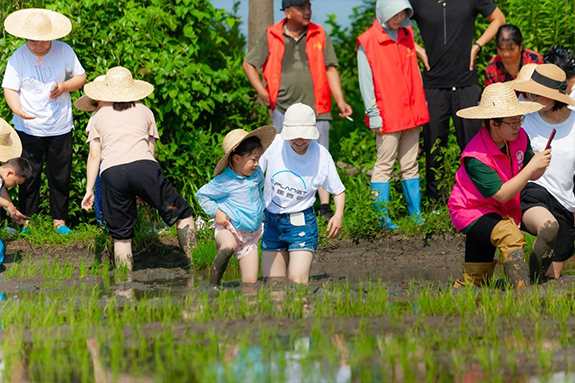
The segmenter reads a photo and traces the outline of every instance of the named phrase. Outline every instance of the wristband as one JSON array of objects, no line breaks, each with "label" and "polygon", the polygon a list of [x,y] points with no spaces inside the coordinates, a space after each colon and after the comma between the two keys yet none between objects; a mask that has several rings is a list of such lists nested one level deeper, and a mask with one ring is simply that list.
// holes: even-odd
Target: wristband
[{"label": "wristband", "polygon": [[472,44],[479,47],[479,51],[481,51],[483,46],[479,43],[478,42],[474,42],[476,43]]}]

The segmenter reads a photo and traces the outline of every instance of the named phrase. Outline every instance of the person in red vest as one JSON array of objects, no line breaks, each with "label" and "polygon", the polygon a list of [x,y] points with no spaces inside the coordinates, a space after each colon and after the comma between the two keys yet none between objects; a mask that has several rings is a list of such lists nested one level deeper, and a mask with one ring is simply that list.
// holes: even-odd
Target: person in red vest
[{"label": "person in red vest", "polygon": [[[281,134],[285,112],[292,104],[301,103],[312,106],[317,116],[317,127],[319,131],[318,143],[329,149],[329,133],[331,116],[330,112],[332,102],[330,94],[332,93],[342,118],[352,115],[352,108],[345,102],[337,69],[338,63],[331,40],[320,25],[310,22],[312,12],[309,0],[283,0],[282,5],[286,18],[268,28],[248,53],[243,64],[243,69],[250,82],[265,105],[272,110],[273,124]],[[323,189],[318,190],[321,205],[319,213],[329,220],[333,215],[329,203],[329,194]],[[261,67],[266,85],[263,84],[258,72]]]},{"label": "person in red vest", "polygon": [[421,197],[417,157],[419,145],[420,126],[430,121],[421,76],[419,70],[410,18],[414,13],[408,0],[377,0],[376,5],[376,20],[357,40],[358,77],[366,112],[366,125],[376,134],[377,150],[377,158],[373,171],[371,186],[377,205],[381,212],[381,226],[391,230],[397,229],[388,214],[385,204],[390,199],[390,180],[396,157],[399,161],[403,191],[411,217],[418,224],[422,224],[420,203]]}]

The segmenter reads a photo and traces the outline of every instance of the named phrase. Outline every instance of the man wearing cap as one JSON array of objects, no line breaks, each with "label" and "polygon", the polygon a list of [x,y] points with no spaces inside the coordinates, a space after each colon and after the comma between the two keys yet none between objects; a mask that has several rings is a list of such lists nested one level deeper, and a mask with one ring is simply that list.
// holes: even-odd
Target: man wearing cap
[{"label": "man wearing cap", "polygon": [[[330,90],[333,95],[342,118],[352,115],[352,109],[344,100],[337,68],[338,64],[331,40],[320,25],[310,22],[312,14],[310,0],[283,0],[282,5],[286,18],[268,28],[245,58],[243,68],[250,82],[265,105],[272,109],[273,124],[280,133],[282,131],[285,111],[292,105],[299,102],[312,106],[317,116],[317,127],[319,131],[318,143],[329,149],[329,137],[331,101]],[[329,219],[333,214],[329,206],[329,194],[321,188],[319,194],[321,204],[320,213]],[[258,68],[262,68],[263,76],[266,82],[265,87],[258,73]]]},{"label": "man wearing cap", "polygon": [[[475,59],[481,48],[495,36],[499,27],[505,23],[505,17],[492,0],[410,0],[414,12],[413,19],[417,22],[425,48],[416,45],[417,54],[424,66],[423,81],[431,121],[424,126],[423,132],[426,157],[426,166],[427,196],[435,201],[445,197],[447,190],[439,192],[435,173],[442,165],[442,155],[439,149],[447,147],[448,141],[450,116],[453,120],[459,146],[462,151],[481,126],[481,121],[464,120],[456,116],[457,110],[478,104],[481,92],[475,67]],[[475,23],[478,14],[486,17],[490,24],[483,34],[474,43]]]},{"label": "man wearing cap", "polygon": [[26,43],[19,47],[9,59],[2,84],[7,103],[14,114],[13,123],[23,144],[23,157],[28,159],[32,166],[32,174],[19,189],[19,202],[23,213],[28,216],[39,213],[41,174],[44,160],[46,160],[47,176],[50,192],[50,210],[56,232],[60,234],[67,234],[72,231],[66,226],[72,164],[72,134],[73,124],[70,92],[77,90],[85,84],[86,80],[85,72],[72,48],[65,43],[56,40],[69,34],[71,30],[71,21],[66,17],[56,12],[42,9],[23,9],[10,14],[4,21],[5,31],[14,36],[26,39]]}]

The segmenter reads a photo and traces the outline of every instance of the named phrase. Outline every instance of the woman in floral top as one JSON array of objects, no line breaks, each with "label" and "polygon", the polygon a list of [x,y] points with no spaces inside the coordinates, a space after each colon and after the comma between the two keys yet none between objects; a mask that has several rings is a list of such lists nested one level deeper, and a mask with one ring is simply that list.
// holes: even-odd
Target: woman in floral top
[{"label": "woman in floral top", "polygon": [[496,35],[497,55],[492,58],[486,67],[485,86],[498,82],[504,82],[514,80],[517,76],[521,68],[524,64],[533,63],[539,64],[543,63],[543,57],[539,54],[522,46],[523,40],[521,32],[517,26],[509,24],[500,26]]}]

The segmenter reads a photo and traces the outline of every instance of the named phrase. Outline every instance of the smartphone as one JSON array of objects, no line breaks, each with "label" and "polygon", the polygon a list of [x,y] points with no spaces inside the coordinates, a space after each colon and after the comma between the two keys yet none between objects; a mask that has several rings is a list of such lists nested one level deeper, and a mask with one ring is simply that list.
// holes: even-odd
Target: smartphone
[{"label": "smartphone", "polygon": [[548,140],[546,145],[545,150],[549,149],[551,147],[551,143],[556,133],[556,129],[553,129]]}]

